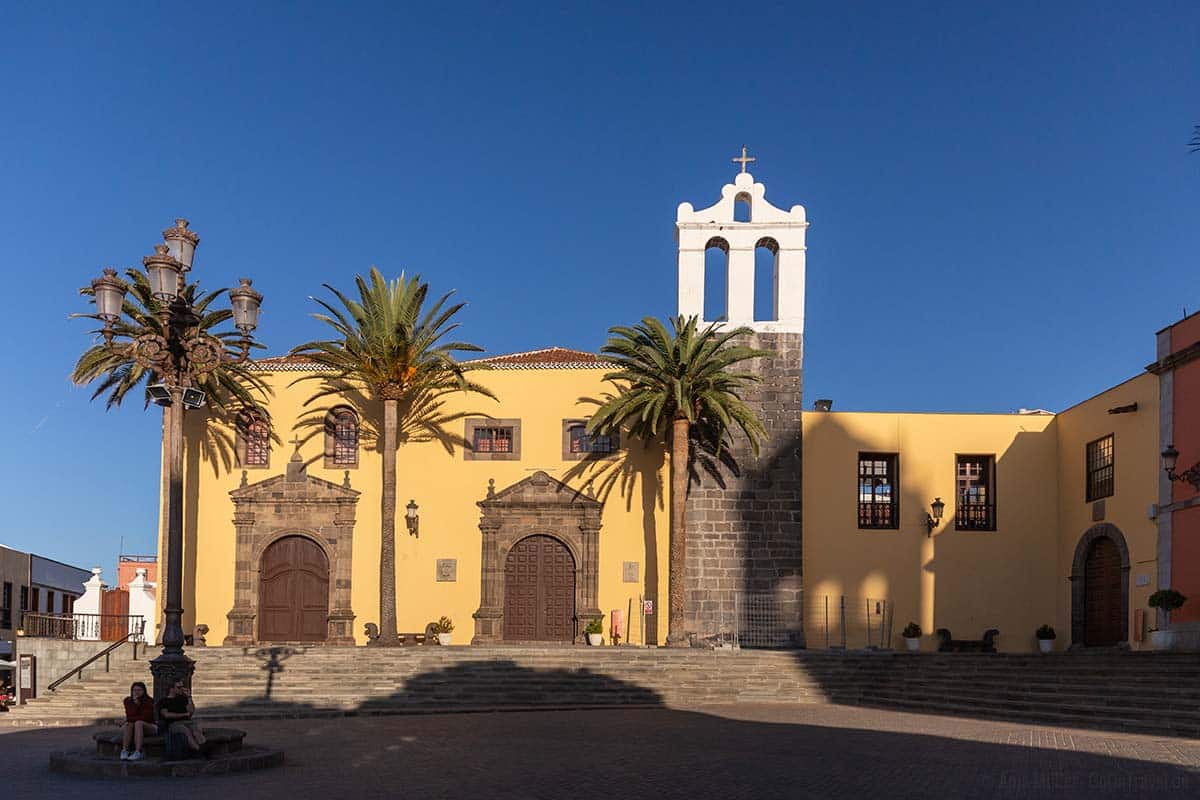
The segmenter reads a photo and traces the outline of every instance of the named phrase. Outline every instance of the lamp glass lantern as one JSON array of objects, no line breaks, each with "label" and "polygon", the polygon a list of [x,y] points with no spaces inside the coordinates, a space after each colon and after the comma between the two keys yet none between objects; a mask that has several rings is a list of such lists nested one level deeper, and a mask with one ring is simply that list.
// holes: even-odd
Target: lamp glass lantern
[{"label": "lamp glass lantern", "polygon": [[247,278],[241,278],[239,286],[229,292],[235,326],[243,335],[248,334],[256,328],[262,300],[262,295],[252,288],[252,281]]},{"label": "lamp glass lantern", "polygon": [[938,496],[931,504],[931,515],[935,523],[940,522],[944,515],[945,503]]},{"label": "lamp glass lantern", "polygon": [[178,295],[182,271],[181,264],[169,255],[167,245],[161,244],[155,246],[155,254],[143,259],[149,279],[151,291],[155,298],[165,302],[172,302]]},{"label": "lamp glass lantern", "polygon": [[166,229],[162,234],[167,244],[169,256],[178,261],[183,272],[191,271],[196,247],[200,238],[192,231],[188,230],[189,220],[182,218],[176,218],[174,227]]},{"label": "lamp glass lantern", "polygon": [[1162,467],[1169,477],[1173,478],[1177,464],[1179,453],[1172,444],[1168,444],[1161,454]]},{"label": "lamp glass lantern", "polygon": [[128,285],[118,277],[116,271],[110,268],[105,268],[101,277],[91,282],[98,316],[108,323],[117,321],[121,316],[124,298],[128,290]]}]

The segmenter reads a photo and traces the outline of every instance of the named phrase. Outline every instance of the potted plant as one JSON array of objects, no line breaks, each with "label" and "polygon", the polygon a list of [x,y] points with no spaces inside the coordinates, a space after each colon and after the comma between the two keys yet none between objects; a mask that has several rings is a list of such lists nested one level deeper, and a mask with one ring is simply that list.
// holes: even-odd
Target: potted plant
[{"label": "potted plant", "polygon": [[922,632],[921,627],[914,622],[909,622],[902,632],[902,637],[906,644],[907,651],[918,651],[920,647],[920,639]]},{"label": "potted plant", "polygon": [[1040,653],[1050,653],[1053,649],[1053,643],[1056,638],[1056,633],[1053,627],[1047,624],[1044,624],[1036,630],[1035,635],[1038,641]]},{"label": "potted plant", "polygon": [[435,624],[435,628],[439,644],[447,646],[452,644],[452,634],[454,627],[451,619],[443,615]]},{"label": "potted plant", "polygon": [[598,646],[602,645],[603,639],[603,625],[601,617],[589,621],[585,629],[587,640],[589,645],[594,646]]},{"label": "potted plant", "polygon": [[1182,606],[1186,602],[1187,598],[1175,589],[1167,589],[1154,592],[1148,599],[1149,606],[1164,611],[1165,624],[1163,629],[1150,629],[1152,647],[1158,650],[1168,650],[1173,649],[1175,641],[1174,632],[1169,629],[1171,613]]}]

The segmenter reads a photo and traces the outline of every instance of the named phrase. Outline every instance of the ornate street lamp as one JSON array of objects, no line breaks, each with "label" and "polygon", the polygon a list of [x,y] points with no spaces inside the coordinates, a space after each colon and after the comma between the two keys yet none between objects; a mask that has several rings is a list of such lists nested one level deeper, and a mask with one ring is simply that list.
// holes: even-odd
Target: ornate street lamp
[{"label": "ornate street lamp", "polygon": [[945,504],[939,496],[931,504],[931,510],[932,514],[927,513],[927,517],[926,521],[927,527],[927,537],[931,536],[933,529],[939,524],[942,519],[944,514]]},{"label": "ornate street lamp", "polygon": [[175,681],[182,678],[190,685],[195,663],[185,654],[182,621],[183,480],[183,438],[185,409],[203,407],[206,395],[197,386],[206,375],[223,365],[247,362],[263,296],[251,288],[251,280],[242,278],[240,286],[230,292],[235,326],[240,333],[239,352],[229,352],[222,341],[200,330],[200,318],[184,291],[199,237],[189,229],[187,220],[177,218],[175,226],[163,232],[165,243],[157,245],[153,254],[143,259],[151,290],[158,303],[159,330],[124,338],[116,325],[121,321],[125,295],[129,287],[111,268],[91,283],[98,316],[104,323],[103,334],[106,348],[135,362],[152,373],[148,390],[155,401],[168,407],[168,469],[167,584],[161,654],[150,662],[155,698],[161,698]]}]

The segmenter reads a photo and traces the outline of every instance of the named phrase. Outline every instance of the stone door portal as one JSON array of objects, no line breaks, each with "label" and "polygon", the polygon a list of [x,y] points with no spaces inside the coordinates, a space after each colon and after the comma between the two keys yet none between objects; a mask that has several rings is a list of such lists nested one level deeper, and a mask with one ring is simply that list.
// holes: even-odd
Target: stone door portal
[{"label": "stone door portal", "polygon": [[572,642],[575,629],[575,563],[568,548],[552,536],[536,535],[520,540],[508,553],[505,566],[504,635],[505,641],[541,641]]},{"label": "stone door portal", "polygon": [[1114,646],[1122,640],[1122,576],[1120,552],[1113,540],[1107,537],[1099,537],[1092,543],[1088,553],[1084,571],[1085,601],[1085,630],[1084,641],[1087,646]]},{"label": "stone door portal", "polygon": [[329,609],[329,566],[324,553],[316,543],[304,536],[286,536],[272,543],[263,553],[260,574],[259,628],[258,640],[270,642],[291,641],[317,642],[326,640]]}]

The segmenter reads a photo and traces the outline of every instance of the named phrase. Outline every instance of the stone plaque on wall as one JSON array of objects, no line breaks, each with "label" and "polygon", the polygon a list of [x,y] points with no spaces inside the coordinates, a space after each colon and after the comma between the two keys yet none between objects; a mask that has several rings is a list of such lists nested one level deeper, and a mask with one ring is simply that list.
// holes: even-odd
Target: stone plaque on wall
[{"label": "stone plaque on wall", "polygon": [[628,583],[635,583],[639,582],[639,562],[625,561],[623,564],[623,582]]},{"label": "stone plaque on wall", "polygon": [[438,559],[436,563],[436,580],[440,582],[446,581],[451,582],[456,582],[457,563],[456,559]]}]

